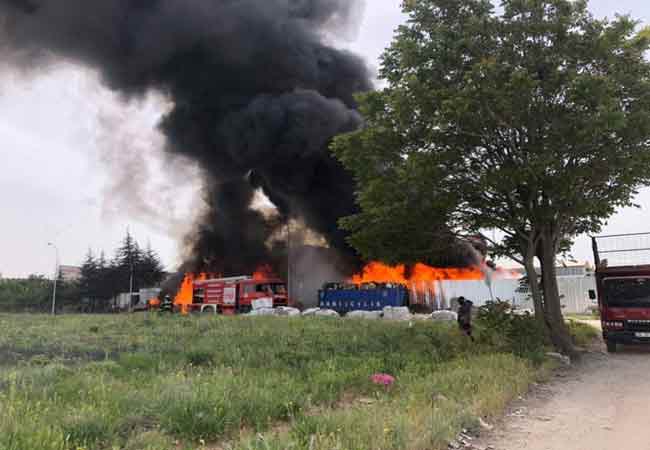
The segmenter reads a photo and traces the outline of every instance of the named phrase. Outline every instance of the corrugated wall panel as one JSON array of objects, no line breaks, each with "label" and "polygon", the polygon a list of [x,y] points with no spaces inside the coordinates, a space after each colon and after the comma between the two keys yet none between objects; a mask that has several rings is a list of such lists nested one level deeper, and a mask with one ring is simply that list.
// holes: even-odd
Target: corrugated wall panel
[{"label": "corrugated wall panel", "polygon": [[472,301],[475,306],[481,306],[491,300],[499,299],[513,303],[516,297],[516,290],[519,286],[519,280],[504,279],[502,280],[493,280],[491,288],[483,281],[477,280],[459,281],[461,280],[445,280],[437,282],[436,287],[436,297],[437,301],[443,303],[448,307],[449,301],[453,298],[462,296]]}]

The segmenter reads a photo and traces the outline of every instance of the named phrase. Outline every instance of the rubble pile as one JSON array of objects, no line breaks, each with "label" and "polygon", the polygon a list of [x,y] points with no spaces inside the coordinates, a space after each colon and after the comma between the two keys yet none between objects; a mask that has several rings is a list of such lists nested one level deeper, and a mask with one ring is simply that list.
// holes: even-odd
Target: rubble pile
[{"label": "rubble pile", "polygon": [[442,310],[440,311],[436,311],[431,314],[431,319],[435,321],[453,321],[453,322],[457,321],[458,317],[457,313],[453,311]]},{"label": "rubble pile", "polygon": [[[437,311],[430,314],[412,314],[408,307],[386,307],[381,310],[370,311],[362,310],[351,311],[344,315],[346,319],[368,320],[409,321],[440,321],[455,322],[457,319],[457,314],[452,311]],[[264,306],[250,311],[249,316],[274,316],[295,317],[299,316],[306,317],[332,317],[341,318],[340,314],[334,310],[321,308],[310,308],[303,311],[290,307],[281,307],[273,308]]]},{"label": "rubble pile", "polygon": [[353,311],[347,314],[346,317],[352,319],[365,319],[376,320],[381,319],[383,315],[383,311],[378,310],[376,311],[364,311],[358,310],[360,311]]},{"label": "rubble pile", "polygon": [[254,316],[278,316],[291,317],[300,316],[301,314],[299,309],[290,307],[279,307],[275,308],[263,308],[255,309],[247,315]]}]

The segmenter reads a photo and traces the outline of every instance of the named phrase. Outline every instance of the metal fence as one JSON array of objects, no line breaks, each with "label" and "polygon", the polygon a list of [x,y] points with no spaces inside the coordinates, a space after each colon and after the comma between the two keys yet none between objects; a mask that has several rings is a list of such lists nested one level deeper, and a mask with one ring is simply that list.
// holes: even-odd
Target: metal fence
[{"label": "metal fence", "polygon": [[610,267],[619,266],[650,265],[650,233],[638,233],[636,234],[615,235],[594,237],[593,240],[594,249],[597,257],[596,262]]}]

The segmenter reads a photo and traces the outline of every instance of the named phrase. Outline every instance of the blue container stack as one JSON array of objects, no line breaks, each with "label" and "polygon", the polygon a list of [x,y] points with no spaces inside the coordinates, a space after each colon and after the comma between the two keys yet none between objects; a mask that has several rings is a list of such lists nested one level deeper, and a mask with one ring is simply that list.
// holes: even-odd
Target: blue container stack
[{"label": "blue container stack", "polygon": [[323,309],[330,309],[342,314],[352,311],[360,310],[363,311],[377,311],[389,306],[394,307],[408,306],[408,291],[404,286],[398,285],[379,285],[375,287],[359,286],[361,287],[326,288],[319,291],[319,307]]}]

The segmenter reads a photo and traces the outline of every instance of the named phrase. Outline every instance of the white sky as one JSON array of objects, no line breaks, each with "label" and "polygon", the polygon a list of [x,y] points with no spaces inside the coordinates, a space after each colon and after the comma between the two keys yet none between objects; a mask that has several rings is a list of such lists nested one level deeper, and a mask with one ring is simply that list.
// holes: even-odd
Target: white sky
[{"label": "white sky", "polygon": [[[170,270],[179,262],[179,244],[185,231],[189,229],[200,198],[191,165],[173,164],[160,156],[161,138],[155,130],[155,123],[166,108],[164,99],[152,97],[138,104],[124,105],[114,95],[99,84],[93,73],[79,67],[61,66],[28,80],[18,75],[0,77],[0,274],[6,277],[25,276],[32,273],[52,274],[54,266],[54,250],[46,244],[56,242],[62,264],[79,264],[89,247],[113,251],[128,228],[144,246],[149,240]],[[391,40],[393,31],[404,19],[399,10],[400,0],[367,0],[368,6],[357,39],[347,45],[365,57],[374,69],[378,66],[378,57]],[[650,190],[644,190],[636,200],[643,208],[620,211],[605,229],[606,234],[645,231],[650,223]],[[627,13],[650,24],[650,2],[646,0],[591,0],[591,8],[596,16],[613,16],[616,12]],[[113,165],[129,169],[125,176],[140,183],[140,190],[125,189],[121,179],[116,180],[109,169]],[[580,260],[591,260],[589,239],[580,238],[573,253]],[[115,147],[127,147],[138,151],[120,153]]]}]

